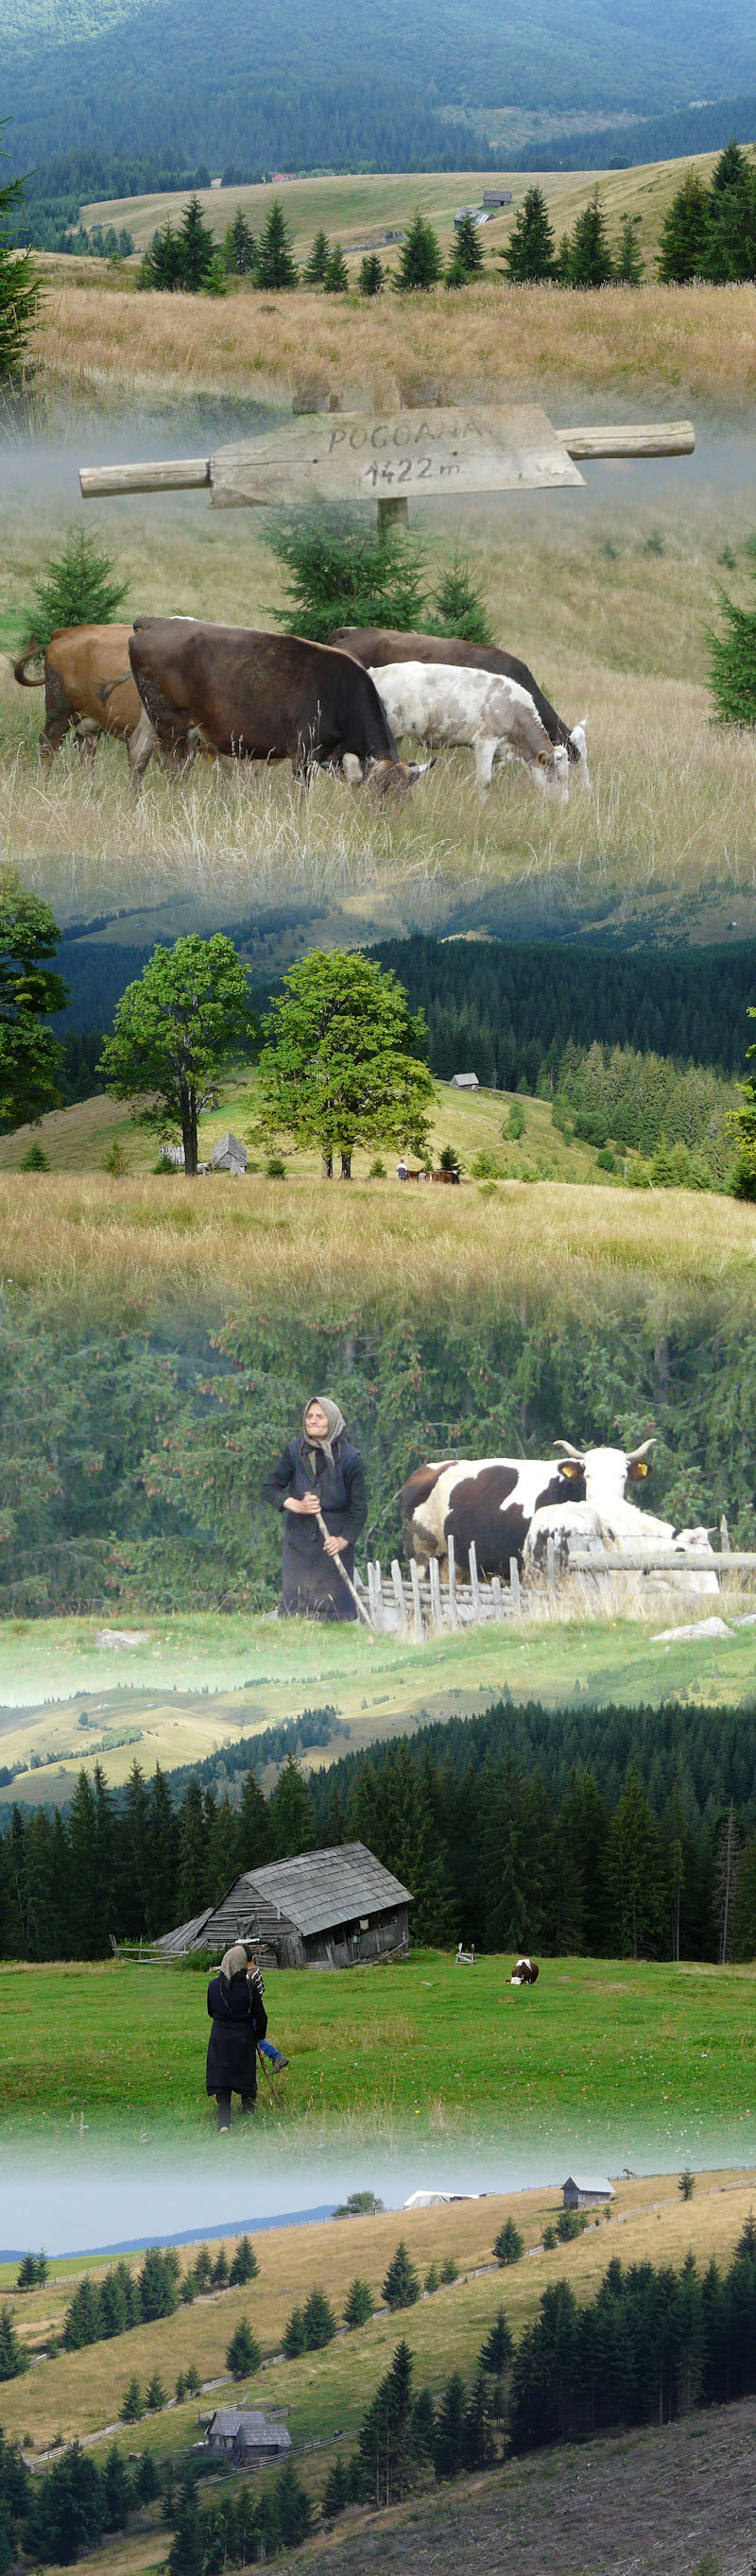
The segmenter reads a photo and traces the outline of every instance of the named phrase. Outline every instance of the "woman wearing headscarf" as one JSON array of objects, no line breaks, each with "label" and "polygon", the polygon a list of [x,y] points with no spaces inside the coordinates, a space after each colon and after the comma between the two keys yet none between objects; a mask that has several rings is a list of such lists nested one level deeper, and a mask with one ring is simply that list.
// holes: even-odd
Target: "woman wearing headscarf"
[{"label": "woman wearing headscarf", "polygon": [[238,1941],[225,1953],[218,1973],[208,1983],[207,2008],[213,2022],[207,2050],[206,2091],[216,2096],[219,2134],[226,2134],[231,2127],[231,2093],[240,2094],[243,2113],[254,2112],[257,2095],[256,2051],[258,2041],[266,2037],[267,2017],[263,2002],[263,1981],[251,1946]]},{"label": "woman wearing headscarf", "polygon": [[[359,1451],[346,1439],[344,1419],[338,1405],[330,1397],[318,1396],[309,1401],[303,1416],[302,1433],[288,1444],[263,1486],[263,1498],[283,1513],[282,1613],[332,1620],[355,1619],[358,1612],[338,1569],[336,1558],[354,1582],[354,1544],[366,1521],[367,1507],[364,1471]],[[321,1514],[329,1534],[324,1541],[316,1515]]]}]

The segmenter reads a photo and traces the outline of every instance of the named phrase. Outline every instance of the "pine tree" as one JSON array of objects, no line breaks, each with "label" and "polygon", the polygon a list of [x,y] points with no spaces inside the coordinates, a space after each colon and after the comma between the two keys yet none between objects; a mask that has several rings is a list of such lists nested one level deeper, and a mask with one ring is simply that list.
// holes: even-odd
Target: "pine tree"
[{"label": "pine tree", "polygon": [[466,2404],[463,2421],[462,2444],[462,2466],[469,2471],[480,2471],[491,2465],[496,2453],[491,2430],[491,2404],[484,2377],[479,2375]]},{"label": "pine tree", "polygon": [[415,2304],[420,2297],[421,2287],[419,2277],[409,2255],[405,2241],[401,2239],[397,2246],[383,2281],[381,2295],[391,2312]]},{"label": "pine tree", "polygon": [[206,284],[213,260],[214,248],[212,232],[203,215],[199,197],[193,193],[183,213],[178,233],[180,275],[181,286],[187,291],[196,293]]},{"label": "pine tree", "polygon": [[221,2244],[213,2266],[212,2277],[212,2285],[214,2289],[226,2289],[229,2285],[229,2276],[230,2268],[225,2246]]},{"label": "pine tree", "polygon": [[63,2328],[63,2340],[68,2351],[82,2349],[99,2339],[102,2331],[101,2308],[101,2295],[97,2284],[86,2277],[80,2281],[66,2311]]},{"label": "pine tree", "polygon": [[343,2312],[344,2322],[350,2328],[355,2329],[368,2322],[374,2311],[373,2297],[368,2283],[356,2275],[348,2289]]},{"label": "pine tree", "polygon": [[224,242],[224,259],[228,272],[241,276],[254,274],[256,259],[256,247],[255,240],[242,209],[238,208],[235,216],[228,226]]},{"label": "pine tree", "polygon": [[345,257],[340,243],[336,242],[329,257],[323,282],[326,293],[334,294],[347,292],[349,287],[349,276]]},{"label": "pine tree", "polygon": [[274,2492],[276,2513],[280,2544],[284,2548],[296,2548],[308,2537],[312,2528],[312,2508],[309,2496],[291,2460],[287,2460],[275,2481]]},{"label": "pine tree", "polygon": [[661,282],[687,283],[706,275],[711,211],[711,196],[698,171],[689,170],[671,201],[661,225],[658,270]]},{"label": "pine tree", "polygon": [[348,2479],[346,2462],[340,2453],[328,2473],[323,2491],[322,2506],[324,2521],[329,2522],[336,2518],[345,2508],[348,2500]]},{"label": "pine tree", "polygon": [[245,2285],[257,2276],[259,2268],[256,2254],[252,2243],[247,2235],[243,2235],[237,2242],[231,2264],[229,2278],[230,2286]]},{"label": "pine tree", "polygon": [[570,245],[567,280],[570,287],[581,289],[597,289],[611,281],[614,271],[607,235],[606,216],[596,187],[587,205],[577,217]]},{"label": "pine tree", "polygon": [[732,283],[749,282],[756,278],[756,169],[741,156],[742,165],[731,182],[721,190],[716,189],[716,174],[712,191],[706,274],[714,283]]},{"label": "pine tree", "polygon": [[144,2400],[138,2379],[134,2374],[127,2388],[119,2411],[121,2420],[126,2423],[136,2422],[141,2419],[145,2411]]},{"label": "pine tree", "polygon": [[293,1857],[311,1848],[314,1841],[314,1816],[311,1793],[300,1764],[293,1754],[288,1754],[282,1766],[276,1786],[270,1798],[268,1812],[272,1848],[276,1859]]},{"label": "pine tree", "polygon": [[307,2350],[323,2349],[335,2336],[337,2329],[337,2319],[324,2291],[315,2286],[307,2298],[303,2311],[306,2345]]},{"label": "pine tree", "polygon": [[627,214],[622,219],[619,250],[616,267],[614,272],[617,282],[628,284],[632,286],[640,286],[643,279],[643,264],[638,247],[637,228],[640,218]]},{"label": "pine tree", "polygon": [[526,191],[522,206],[516,214],[510,238],[501,256],[510,283],[549,282],[555,275],[555,252],[553,231],[548,215],[546,199],[541,188],[536,184]]},{"label": "pine tree", "polygon": [[282,2338],[282,2349],[288,2358],[298,2357],[307,2349],[303,2309],[296,2305],[288,2319]]},{"label": "pine tree", "polygon": [[240,2380],[257,2372],[260,2366],[261,2352],[246,2315],[239,2322],[226,2350],[226,2365],[235,2379]]},{"label": "pine tree", "polygon": [[368,299],[377,295],[383,287],[385,274],[383,266],[376,253],[371,253],[362,258],[358,282],[360,295]]},{"label": "pine tree", "polygon": [[303,272],[303,283],[308,286],[322,285],[326,278],[331,252],[326,232],[321,227],[316,234]]},{"label": "pine tree", "polygon": [[434,2452],[435,2471],[437,2479],[449,2479],[458,2476],[463,2466],[465,2387],[461,2373],[454,2373],[446,2385],[437,2410]]},{"label": "pine tree", "polygon": [[428,290],[438,283],[442,274],[442,261],[438,238],[430,223],[418,210],[412,221],[401,249],[399,265],[394,284],[399,291]]},{"label": "pine tree", "polygon": [[521,2259],[525,2249],[524,2240],[514,2221],[511,2217],[504,2222],[498,2233],[494,2243],[493,2251],[497,2261],[503,2266],[511,2265]]},{"label": "pine tree", "polygon": [[114,561],[100,545],[97,530],[72,528],[64,540],[60,553],[49,560],[44,578],[34,584],[28,615],[29,630],[42,653],[56,629],[89,624],[106,624],[116,618],[126,596],[127,583],[114,577]]},{"label": "pine tree", "polygon": [[363,2420],[358,2438],[362,2490],[378,2506],[393,2504],[406,2494],[414,2481],[417,2455],[413,2437],[412,2354],[403,2340],[397,2347],[389,2371],[381,2382]]},{"label": "pine tree", "polygon": [[6,2302],[0,2309],[0,2381],[7,2381],[24,2373],[28,2367],[27,2357],[19,2341],[16,2331],[13,2309]]},{"label": "pine tree", "polygon": [[445,274],[446,286],[455,286],[480,276],[483,270],[483,250],[479,229],[472,215],[466,212],[456,226],[453,249]]},{"label": "pine tree", "polygon": [[[0,187],[0,383],[14,375],[26,354],[31,333],[37,321],[41,287],[29,253],[15,249],[11,237],[10,218],[23,200],[25,181],[19,178]],[[0,122],[0,134],[4,133],[6,120]]]},{"label": "pine tree", "polygon": [[104,2530],[116,2531],[124,2528],[135,2500],[133,2487],[126,2462],[115,2441],[106,2454],[102,2469],[103,2482]]},{"label": "pine tree", "polygon": [[249,1871],[261,1866],[270,1857],[270,1826],[268,1804],[261,1789],[257,1774],[251,1766],[244,1776],[244,1784],[236,1818],[236,1871]]},{"label": "pine tree", "polygon": [[662,1937],[667,1898],[665,1865],[660,1833],[637,1771],[631,1766],[627,1773],[610,1832],[607,1860],[608,1885],[613,1902],[615,1934],[623,1955],[635,1957],[655,1955]]},{"label": "pine tree", "polygon": [[260,288],[278,291],[295,287],[298,281],[298,271],[292,252],[289,231],[280,202],[274,201],[271,206],[259,240],[256,269],[256,283]]},{"label": "pine tree", "polygon": [[493,636],[484,603],[474,588],[468,562],[456,549],[453,561],[443,576],[436,592],[428,622],[428,631],[487,646],[493,643]]}]

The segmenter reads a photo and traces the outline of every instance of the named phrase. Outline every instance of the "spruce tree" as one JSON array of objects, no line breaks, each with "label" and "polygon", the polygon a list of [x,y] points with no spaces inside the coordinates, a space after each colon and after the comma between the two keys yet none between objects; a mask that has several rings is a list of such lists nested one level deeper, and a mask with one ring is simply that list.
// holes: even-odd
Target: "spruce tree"
[{"label": "spruce tree", "polygon": [[23,621],[42,653],[57,629],[93,624],[107,624],[116,619],[126,597],[127,583],[116,576],[112,558],[100,543],[97,529],[71,527],[65,537],[59,553],[49,560],[44,575],[33,587],[30,604]]},{"label": "spruce tree", "polygon": [[261,2352],[246,2316],[239,2321],[226,2350],[226,2365],[235,2379],[240,2380],[257,2372],[260,2366]]},{"label": "spruce tree", "polygon": [[697,171],[689,170],[671,201],[661,225],[658,270],[660,281],[684,284],[707,274],[707,265],[711,209],[711,195]]},{"label": "spruce tree", "polygon": [[347,293],[349,286],[349,276],[345,257],[340,243],[336,242],[329,257],[323,281],[325,292],[333,294]]},{"label": "spruce tree", "polygon": [[637,230],[639,219],[628,214],[622,218],[619,250],[614,274],[618,282],[637,287],[643,282],[643,264],[638,247]]},{"label": "spruce tree", "polygon": [[493,2250],[496,2259],[501,2266],[509,2266],[520,2260],[525,2251],[524,2240],[514,2221],[511,2217],[504,2222],[495,2239]]},{"label": "spruce tree", "polygon": [[121,2420],[126,2423],[136,2422],[141,2419],[145,2411],[144,2400],[140,2384],[135,2374],[128,2385],[119,2411]]},{"label": "spruce tree", "polygon": [[251,1766],[244,1776],[244,1784],[236,1818],[236,1867],[238,1871],[249,1871],[261,1866],[270,1856],[270,1830],[268,1805],[261,1788],[257,1774]]},{"label": "spruce tree", "polygon": [[464,2413],[462,2437],[462,2466],[469,2471],[480,2471],[491,2465],[496,2453],[491,2430],[491,2403],[483,2376],[479,2375],[467,2401]]},{"label": "spruce tree", "polygon": [[102,2467],[103,2487],[103,2507],[104,2529],[109,2532],[124,2529],[135,2500],[134,2491],[127,2464],[115,2440],[106,2454]]},{"label": "spruce tree", "polygon": [[348,2500],[348,2476],[346,2464],[343,2455],[339,2454],[328,2473],[323,2491],[322,2506],[323,2517],[326,2522],[332,2521],[344,2510]]},{"label": "spruce tree", "polygon": [[242,209],[238,208],[235,216],[227,229],[224,244],[224,258],[228,272],[241,276],[254,274],[256,258],[256,247],[255,240]]},{"label": "spruce tree", "polygon": [[522,206],[516,214],[509,241],[500,255],[510,283],[541,283],[553,279],[555,272],[555,251],[553,230],[549,219],[545,195],[537,183],[526,191]]},{"label": "spruce tree", "polygon": [[465,213],[455,227],[454,245],[446,274],[446,284],[455,284],[479,277],[484,269],[483,250],[479,227],[470,213]]},{"label": "spruce tree", "polygon": [[358,282],[360,295],[368,299],[377,295],[383,287],[385,274],[383,266],[376,253],[364,255],[361,263]]},{"label": "spruce tree", "polygon": [[187,291],[196,293],[206,284],[214,257],[214,246],[212,232],[203,215],[199,197],[193,193],[183,213],[178,233],[180,284]]},{"label": "spruce tree", "polygon": [[316,234],[303,272],[303,283],[308,286],[323,285],[326,278],[331,252],[330,246],[325,230],[321,228]]},{"label": "spruce tree", "polygon": [[257,2276],[259,2268],[256,2254],[252,2243],[248,2236],[244,2235],[238,2241],[231,2262],[229,2277],[230,2286],[245,2285]]},{"label": "spruce tree", "polygon": [[[0,186],[0,383],[14,376],[27,351],[30,335],[38,317],[41,285],[28,252],[17,250],[13,244],[11,219],[23,198],[25,182],[19,179]],[[4,132],[6,120],[0,123],[0,135]]]},{"label": "spruce tree", "polygon": [[298,281],[298,272],[291,245],[289,230],[280,203],[275,200],[271,206],[259,239],[256,268],[256,283],[260,288],[277,291],[294,288]]},{"label": "spruce tree", "polygon": [[419,2277],[409,2255],[405,2241],[401,2239],[397,2246],[382,2284],[382,2297],[391,2312],[415,2304],[420,2297],[421,2287]]},{"label": "spruce tree", "polygon": [[0,2309],[0,2381],[7,2381],[24,2373],[28,2367],[28,2359],[17,2337],[13,2309],[6,2302]]},{"label": "spruce tree", "polygon": [[611,281],[614,271],[608,240],[605,212],[596,186],[586,206],[577,217],[570,245],[567,280],[570,287],[585,290],[599,288]]},{"label": "spruce tree", "polygon": [[434,2466],[437,2479],[450,2479],[460,2474],[463,2464],[465,2401],[465,2386],[461,2373],[454,2373],[446,2385],[437,2409],[434,2451]]},{"label": "spruce tree", "polygon": [[356,2275],[348,2289],[343,2312],[344,2322],[350,2328],[355,2329],[368,2322],[374,2311],[373,2297],[368,2283]]},{"label": "spruce tree", "polygon": [[413,218],[401,249],[399,265],[394,283],[398,291],[429,290],[438,283],[442,275],[443,264],[437,235],[430,223],[418,210]]},{"label": "spruce tree", "polygon": [[307,2348],[303,2309],[299,2306],[295,2306],[288,2319],[282,2338],[282,2349],[288,2358],[299,2357]]},{"label": "spruce tree", "polygon": [[742,283],[756,279],[756,169],[741,156],[742,164],[732,182],[717,193],[716,184],[712,190],[706,274],[714,283]]}]

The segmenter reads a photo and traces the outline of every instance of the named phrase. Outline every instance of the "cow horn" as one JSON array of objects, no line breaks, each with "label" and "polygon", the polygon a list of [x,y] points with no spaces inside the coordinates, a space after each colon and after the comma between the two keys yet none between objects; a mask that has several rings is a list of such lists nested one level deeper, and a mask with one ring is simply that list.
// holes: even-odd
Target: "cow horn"
[{"label": "cow horn", "polygon": [[555,1451],[564,1453],[565,1456],[572,1458],[576,1460],[582,1459],[584,1452],[580,1450],[570,1443],[560,1439],[555,1441],[554,1446]]},{"label": "cow horn", "polygon": [[652,1446],[656,1444],[656,1436],[652,1436],[634,1450],[627,1453],[628,1466],[632,1465],[645,1458]]}]

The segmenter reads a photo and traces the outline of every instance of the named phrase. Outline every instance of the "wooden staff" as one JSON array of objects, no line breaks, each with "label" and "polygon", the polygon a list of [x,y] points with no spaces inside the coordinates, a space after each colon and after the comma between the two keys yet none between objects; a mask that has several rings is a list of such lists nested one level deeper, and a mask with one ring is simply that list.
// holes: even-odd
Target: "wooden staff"
[{"label": "wooden staff", "polygon": [[[330,1561],[335,1564],[341,1579],[356,1607],[359,1616],[366,1626],[372,1637],[375,1633],[370,1618],[360,1599],[359,1595],[341,1560],[340,1555],[337,1553]],[[316,1516],[318,1529],[324,1542],[330,1534],[322,1514],[319,1509]]]}]

